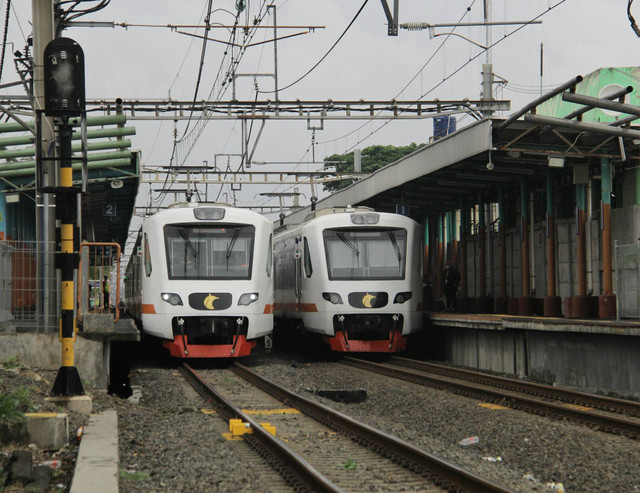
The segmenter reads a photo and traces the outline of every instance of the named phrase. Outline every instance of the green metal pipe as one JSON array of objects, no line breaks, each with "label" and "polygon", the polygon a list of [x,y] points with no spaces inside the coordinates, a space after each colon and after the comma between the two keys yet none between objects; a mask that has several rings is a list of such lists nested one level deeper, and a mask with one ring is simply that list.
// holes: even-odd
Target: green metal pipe
[{"label": "green metal pipe", "polygon": [[[87,126],[114,125],[122,125],[126,123],[126,117],[123,113],[122,115],[112,115],[87,117]],[[25,131],[25,128],[17,122],[0,123],[0,133]],[[80,126],[80,118],[73,118],[68,122],[73,126]],[[29,122],[26,122],[29,128],[34,129],[35,125],[33,121]]]},{"label": "green metal pipe", "polygon": [[[88,170],[118,167],[125,167],[131,165],[131,159],[113,159],[109,160],[99,161],[88,163]],[[27,176],[33,176],[35,173],[35,169],[33,166],[32,168],[3,171],[0,171],[0,178],[11,178]],[[81,170],[82,163],[77,163],[72,165],[73,170],[77,171]]]},{"label": "green metal pipe", "polygon": [[[87,138],[90,139],[95,138],[118,137],[129,135],[135,135],[136,131],[135,127],[117,127],[105,129],[87,131]],[[0,146],[5,147],[15,145],[25,145],[34,143],[35,136],[31,135],[23,135],[25,136],[6,137],[0,138]],[[81,132],[74,132],[71,140],[81,140]]]},{"label": "green metal pipe", "polygon": [[[92,162],[110,159],[118,159],[125,158],[131,155],[131,151],[117,151],[119,152],[89,154],[87,158],[88,162]],[[31,160],[27,161],[23,161],[14,163],[0,164],[0,170],[5,171],[22,169],[33,168],[35,167],[35,160]],[[79,156],[74,156],[74,159],[79,158]]]},{"label": "green metal pipe", "polygon": [[[121,140],[111,140],[95,142],[89,142],[87,146],[87,151],[122,148],[127,148],[131,146],[131,140],[127,139]],[[8,159],[20,157],[33,157],[35,153],[35,149],[31,146],[26,148],[22,148],[10,150],[0,151],[0,159]],[[82,147],[81,141],[72,145],[72,152],[80,152]]]},{"label": "green metal pipe", "polygon": [[528,199],[528,190],[527,183],[525,178],[521,178],[521,192],[520,196],[521,206],[521,219],[527,222],[529,218],[528,205],[527,197]]},{"label": "green metal pipe", "polygon": [[[119,137],[129,135],[135,135],[136,131],[135,127],[119,127],[115,128],[111,128],[98,130],[93,130],[87,131],[87,138],[90,139],[94,138],[113,137]],[[73,132],[72,140],[77,140],[81,139],[81,132]]]}]

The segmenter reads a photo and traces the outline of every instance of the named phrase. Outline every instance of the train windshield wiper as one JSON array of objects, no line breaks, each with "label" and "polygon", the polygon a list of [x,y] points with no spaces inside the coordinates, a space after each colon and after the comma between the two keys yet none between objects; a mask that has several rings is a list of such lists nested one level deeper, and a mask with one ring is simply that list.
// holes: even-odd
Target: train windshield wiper
[{"label": "train windshield wiper", "polygon": [[226,261],[227,259],[227,262],[232,254],[233,247],[234,247],[240,232],[240,228],[238,227],[239,228],[235,228],[233,236],[230,243],[227,248],[226,255]]},{"label": "train windshield wiper", "polygon": [[337,230],[336,235],[344,244],[345,244],[351,249],[356,256],[359,256],[359,251],[356,245],[346,238],[342,232],[338,231]]},{"label": "train windshield wiper", "polygon": [[184,228],[180,227],[178,227],[178,231],[182,237],[184,241],[185,245],[193,257],[195,258],[199,255],[194,245],[189,238],[189,237],[187,233]]},{"label": "train windshield wiper", "polygon": [[388,234],[391,242],[395,250],[398,262],[400,263],[402,256],[400,250],[400,248],[396,240],[395,235],[393,231],[389,231]]}]

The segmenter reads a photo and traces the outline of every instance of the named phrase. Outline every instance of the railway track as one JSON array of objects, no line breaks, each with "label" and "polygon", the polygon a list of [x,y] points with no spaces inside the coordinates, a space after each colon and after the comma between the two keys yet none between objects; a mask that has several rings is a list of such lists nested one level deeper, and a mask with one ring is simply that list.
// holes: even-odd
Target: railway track
[{"label": "railway track", "polygon": [[[180,371],[203,397],[226,419],[238,419],[253,433],[242,435],[244,439],[278,470],[297,491],[327,492],[346,491],[444,491],[504,492],[509,490],[425,452],[406,442],[358,422],[321,404],[292,393],[238,363],[234,363],[230,370],[212,372],[203,377],[184,364]],[[251,415],[269,415],[263,419],[275,427],[275,437]]]},{"label": "railway track", "polygon": [[587,394],[538,384],[495,376],[397,357],[391,357],[387,363],[376,363],[350,357],[343,357],[342,363],[351,366],[419,384],[450,391],[470,397],[489,401],[493,403],[542,415],[575,421],[600,430],[623,435],[640,440],[640,404],[633,402]]}]

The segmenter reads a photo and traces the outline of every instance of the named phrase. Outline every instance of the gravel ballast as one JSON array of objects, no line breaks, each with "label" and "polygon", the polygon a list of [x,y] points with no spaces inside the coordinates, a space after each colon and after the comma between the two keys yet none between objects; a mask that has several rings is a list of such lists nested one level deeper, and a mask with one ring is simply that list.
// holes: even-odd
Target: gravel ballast
[{"label": "gravel ballast", "polygon": [[[428,452],[517,491],[564,491],[568,492],[617,491],[640,493],[640,444],[635,440],[590,429],[573,423],[551,419],[511,409],[484,405],[479,401],[397,380],[339,364],[326,357],[307,356],[279,351],[267,356],[259,348],[252,356],[241,361],[262,375],[310,399],[315,399],[352,417],[407,441]],[[120,487],[121,492],[154,491],[291,491],[288,487],[244,441],[229,441],[222,434],[228,431],[226,423],[192,390],[184,382],[174,364],[146,364],[130,371],[134,394],[130,399],[122,399],[97,390],[85,389],[94,399],[94,412],[115,408],[119,415]],[[40,393],[33,396],[36,401],[49,391],[51,374],[25,369],[11,372],[2,371],[3,393],[16,386],[20,377],[20,386],[28,386],[36,374],[48,378],[39,384]],[[365,389],[368,397],[363,402],[348,404],[335,402],[312,393],[313,389]],[[67,457],[65,466],[50,491],[66,491],[73,465],[72,453],[78,447],[72,444],[60,456]],[[478,436],[478,442],[464,447],[459,441]],[[72,430],[82,422],[82,417],[72,416]],[[218,363],[205,365],[209,369],[222,366]],[[39,459],[52,457],[40,451]],[[3,465],[9,452],[5,446]]]}]

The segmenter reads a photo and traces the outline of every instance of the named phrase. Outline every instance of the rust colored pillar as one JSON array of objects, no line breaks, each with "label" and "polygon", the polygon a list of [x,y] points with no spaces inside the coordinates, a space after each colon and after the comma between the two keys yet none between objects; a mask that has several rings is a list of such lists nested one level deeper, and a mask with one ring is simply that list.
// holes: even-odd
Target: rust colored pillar
[{"label": "rust colored pillar", "polygon": [[602,183],[601,198],[602,232],[602,257],[603,265],[602,284],[603,294],[599,297],[598,310],[598,314],[599,318],[615,318],[616,314],[616,297],[613,293],[612,260],[611,229],[610,215],[611,207],[611,193],[612,189],[611,168],[609,158],[601,158],[601,185]]},{"label": "rust colored pillar", "polygon": [[561,300],[556,291],[556,257],[555,253],[556,243],[555,231],[554,198],[553,191],[554,189],[553,176],[550,170],[547,174],[547,184],[546,188],[547,206],[546,237],[547,269],[547,295],[543,301],[543,306],[544,316],[557,317],[561,316]]},{"label": "rust colored pillar", "polygon": [[486,266],[486,237],[485,204],[483,195],[480,191],[478,194],[478,211],[479,215],[478,226],[478,263],[479,269],[478,276],[479,290],[476,304],[475,311],[479,313],[490,313],[492,310],[492,300],[487,296],[486,281],[487,283]]},{"label": "rust colored pillar", "polygon": [[460,233],[459,256],[459,264],[458,268],[461,277],[460,290],[460,296],[458,302],[458,309],[462,312],[468,312],[469,308],[467,274],[467,237],[469,221],[468,219],[469,211],[466,201],[462,200],[460,202]]},{"label": "rust colored pillar", "polygon": [[436,293],[436,300],[437,300],[435,308],[437,310],[444,310],[444,305],[442,302],[442,298],[444,294],[442,285],[443,281],[442,274],[443,276],[443,267],[445,262],[444,257],[444,242],[443,222],[444,218],[442,214],[438,214],[437,219],[437,260],[434,278],[434,293]]},{"label": "rust colored pillar", "polygon": [[495,301],[495,313],[500,313],[504,314],[508,313],[507,284],[507,270],[506,247],[506,235],[504,217],[504,185],[500,185],[498,192],[498,206],[499,246],[499,295]]},{"label": "rust colored pillar", "polygon": [[531,297],[530,278],[530,273],[529,250],[530,246],[529,235],[528,199],[528,194],[527,185],[525,179],[521,177],[521,261],[522,283],[522,295],[519,299],[518,304],[518,311],[519,315],[532,316],[535,311],[535,300]]},{"label": "rust colored pillar", "polygon": [[586,273],[587,269],[586,254],[586,242],[585,185],[581,184],[576,184],[576,239],[577,261],[577,285],[578,295],[572,297],[570,301],[567,305],[566,316],[569,318],[585,318],[591,316],[590,304],[590,300],[587,296],[587,282]]},{"label": "rust colored pillar", "polygon": [[459,229],[457,226],[457,211],[453,210],[451,213],[451,219],[450,223],[451,227],[452,247],[452,261],[455,267],[459,270]]}]

